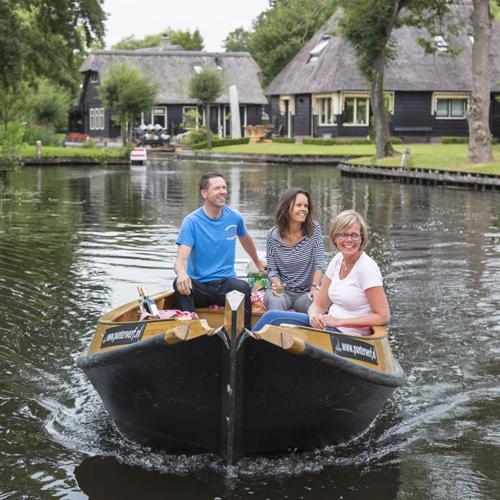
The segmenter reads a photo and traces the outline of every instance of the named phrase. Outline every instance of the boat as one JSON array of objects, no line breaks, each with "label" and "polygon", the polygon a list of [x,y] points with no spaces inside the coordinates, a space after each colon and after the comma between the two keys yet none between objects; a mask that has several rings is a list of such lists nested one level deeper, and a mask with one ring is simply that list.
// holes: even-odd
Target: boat
[{"label": "boat", "polygon": [[[159,311],[164,311],[168,319],[138,319],[138,301],[127,303],[99,317],[88,351],[77,359],[77,364],[90,380],[120,432],[134,442],[173,453],[214,453],[230,465],[247,456],[286,454],[292,450],[311,450],[346,441],[363,432],[375,418],[395,389],[404,382],[404,373],[391,351],[386,327],[374,326],[372,336],[361,337],[290,325],[266,326],[258,332],[250,332],[243,327],[244,297],[238,290],[227,294],[225,307],[197,309],[198,318],[175,317],[179,312],[174,309],[173,292],[169,291],[151,296]],[[259,318],[259,312],[254,312],[253,323]]]}]

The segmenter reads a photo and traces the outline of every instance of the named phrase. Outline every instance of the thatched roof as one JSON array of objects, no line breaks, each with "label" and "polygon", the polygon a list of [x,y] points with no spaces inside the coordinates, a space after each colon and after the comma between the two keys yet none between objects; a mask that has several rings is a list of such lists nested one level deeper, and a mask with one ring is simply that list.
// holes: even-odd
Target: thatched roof
[{"label": "thatched roof", "polygon": [[[385,91],[470,91],[472,87],[472,42],[468,33],[472,33],[471,24],[466,22],[458,35],[445,37],[450,47],[461,49],[459,55],[443,52],[431,55],[425,53],[424,48],[416,41],[420,38],[431,39],[426,30],[412,27],[402,27],[394,31],[393,37],[396,44],[396,57],[385,70]],[[356,91],[369,90],[369,85],[359,72],[353,49],[345,39],[335,35],[336,14],[325,25],[300,51],[296,56],[272,81],[265,90],[266,95],[303,94],[342,91]],[[491,49],[492,91],[500,92],[500,23],[493,22]],[[332,36],[315,63],[308,62],[312,51],[326,36]],[[461,16],[471,14],[467,9],[462,9]]]},{"label": "thatched roof", "polygon": [[229,88],[232,84],[237,86],[239,102],[245,104],[263,104],[267,102],[260,83],[260,69],[257,64],[247,52],[232,52],[216,53],[189,51],[183,50],[176,46],[167,45],[162,47],[149,49],[129,50],[92,50],[80,67],[80,72],[94,71],[100,73],[101,79],[111,64],[125,62],[139,69],[143,75],[147,75],[158,84],[159,91],[158,98],[158,104],[195,104],[196,100],[189,98],[188,91],[189,83],[195,72],[194,66],[221,68],[224,81],[223,94],[217,99],[216,103],[229,103]]}]

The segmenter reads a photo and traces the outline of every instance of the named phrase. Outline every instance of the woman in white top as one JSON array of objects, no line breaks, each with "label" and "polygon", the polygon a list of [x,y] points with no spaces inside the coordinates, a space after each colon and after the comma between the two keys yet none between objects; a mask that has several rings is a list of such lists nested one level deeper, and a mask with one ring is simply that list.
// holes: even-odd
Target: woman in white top
[{"label": "woman in white top", "polygon": [[254,327],[256,332],[266,324],[274,324],[289,323],[323,329],[336,330],[346,333],[360,335],[371,335],[370,326],[387,324],[390,318],[390,310],[379,267],[363,250],[369,241],[366,225],[361,215],[353,210],[346,210],[337,215],[332,222],[329,237],[339,252],[329,264],[319,291],[308,311],[308,315],[286,311],[269,311],[264,314]]}]

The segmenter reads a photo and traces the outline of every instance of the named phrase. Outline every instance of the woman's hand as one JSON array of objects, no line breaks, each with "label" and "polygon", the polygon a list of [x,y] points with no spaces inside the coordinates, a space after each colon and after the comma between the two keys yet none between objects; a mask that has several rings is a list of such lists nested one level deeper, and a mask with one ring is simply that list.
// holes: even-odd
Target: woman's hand
[{"label": "woman's hand", "polygon": [[310,312],[309,315],[309,322],[313,328],[319,329],[323,329],[327,326],[325,318],[328,316],[325,314],[320,314],[312,312]]},{"label": "woman's hand", "polygon": [[318,294],[319,293],[319,289],[317,287],[313,286],[310,290],[308,296],[312,302],[314,300]]}]

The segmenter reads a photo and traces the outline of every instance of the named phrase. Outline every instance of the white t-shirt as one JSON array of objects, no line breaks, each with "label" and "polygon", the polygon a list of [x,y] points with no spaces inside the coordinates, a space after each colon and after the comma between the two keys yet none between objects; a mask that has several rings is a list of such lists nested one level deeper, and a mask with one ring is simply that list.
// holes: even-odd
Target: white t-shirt
[{"label": "white t-shirt", "polygon": [[[329,315],[339,318],[343,318],[363,316],[373,312],[366,297],[365,290],[375,286],[383,286],[383,280],[379,267],[373,259],[363,252],[346,278],[340,279],[339,274],[343,259],[342,253],[339,252],[331,261],[325,273],[330,279],[331,283],[328,291],[328,295],[331,302],[329,310]],[[358,328],[338,327],[338,329],[344,333],[360,335],[371,335],[371,328]]]}]

